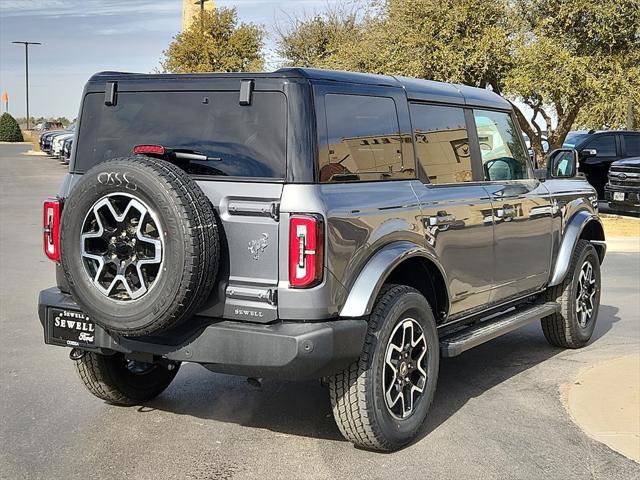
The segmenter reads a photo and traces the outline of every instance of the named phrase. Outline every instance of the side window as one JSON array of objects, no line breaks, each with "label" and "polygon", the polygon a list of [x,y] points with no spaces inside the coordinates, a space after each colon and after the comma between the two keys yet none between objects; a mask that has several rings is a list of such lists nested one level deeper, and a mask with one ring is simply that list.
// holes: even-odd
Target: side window
[{"label": "side window", "polygon": [[625,145],[626,155],[629,156],[640,156],[640,134],[623,134],[624,141]]},{"label": "side window", "polygon": [[326,182],[393,180],[401,178],[415,178],[414,168],[404,168],[402,153],[402,138],[400,134],[395,104],[392,98],[370,96],[335,94],[326,94],[325,99],[325,106],[328,138],[326,147],[320,150],[320,182]]},{"label": "side window", "polygon": [[488,181],[494,181],[517,180],[531,178],[531,173],[527,161],[527,155],[513,118],[508,113],[480,110],[474,110],[474,114],[480,147],[483,166],[484,179]]},{"label": "side window", "polygon": [[591,141],[586,144],[582,149],[595,149],[597,152],[596,157],[616,157],[616,148],[615,139],[614,135],[598,135]]},{"label": "side window", "polygon": [[423,168],[431,183],[435,184],[446,183],[456,183],[472,181],[471,159],[468,134],[465,123],[464,112],[462,108],[417,104],[410,104],[410,111],[414,130],[416,153],[419,165]]}]

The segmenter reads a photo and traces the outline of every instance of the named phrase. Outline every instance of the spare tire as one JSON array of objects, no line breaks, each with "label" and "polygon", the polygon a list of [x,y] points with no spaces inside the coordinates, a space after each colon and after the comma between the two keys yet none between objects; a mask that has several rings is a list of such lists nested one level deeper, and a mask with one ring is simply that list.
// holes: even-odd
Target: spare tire
[{"label": "spare tire", "polygon": [[211,204],[198,185],[180,168],[163,160],[138,156],[108,160],[86,172],[65,201],[61,223],[61,264],[73,297],[85,314],[107,330],[127,336],[141,336],[159,332],[176,326],[193,315],[211,292],[218,268],[219,244],[216,220]]}]

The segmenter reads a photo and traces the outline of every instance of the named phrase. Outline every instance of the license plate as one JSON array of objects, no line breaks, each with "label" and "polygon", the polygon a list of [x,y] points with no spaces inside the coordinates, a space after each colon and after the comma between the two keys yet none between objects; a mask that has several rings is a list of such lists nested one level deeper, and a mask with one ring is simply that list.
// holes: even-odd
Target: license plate
[{"label": "license plate", "polygon": [[86,315],[79,311],[51,308],[49,313],[50,335],[55,341],[71,346],[89,346],[94,344],[95,332],[95,324]]},{"label": "license plate", "polygon": [[616,201],[624,201],[625,197],[625,193],[623,192],[613,192],[613,200]]}]

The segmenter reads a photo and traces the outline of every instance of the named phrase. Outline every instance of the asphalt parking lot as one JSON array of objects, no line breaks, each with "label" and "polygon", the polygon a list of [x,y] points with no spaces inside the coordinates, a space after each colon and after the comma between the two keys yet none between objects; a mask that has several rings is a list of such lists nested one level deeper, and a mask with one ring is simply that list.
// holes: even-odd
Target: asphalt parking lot
[{"label": "asphalt parking lot", "polygon": [[604,265],[602,304],[594,339],[586,349],[565,352],[548,346],[537,323],[451,359],[443,359],[437,393],[423,439],[398,453],[379,454],[356,449],[342,439],[332,418],[327,391],[317,382],[298,383],[266,381],[261,389],[250,386],[243,378],[212,374],[197,365],[185,364],[171,386],[161,397],[141,407],[110,407],[88,394],[78,381],[66,349],[44,345],[36,310],[36,292],[54,284],[54,269],[41,250],[41,200],[56,193],[66,168],[46,157],[20,155],[28,147],[0,145],[0,445],[0,477],[4,479],[119,479],[286,479],[290,478],[517,479],[639,479],[640,466],[584,434],[570,418],[562,402],[562,393],[583,368],[640,350],[640,254],[610,252]]}]

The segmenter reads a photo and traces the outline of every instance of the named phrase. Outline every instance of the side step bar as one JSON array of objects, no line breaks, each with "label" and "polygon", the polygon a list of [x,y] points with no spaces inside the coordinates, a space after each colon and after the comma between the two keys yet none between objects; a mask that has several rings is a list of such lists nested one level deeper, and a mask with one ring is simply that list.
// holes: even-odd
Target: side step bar
[{"label": "side step bar", "polygon": [[440,349],[442,357],[453,357],[458,355],[467,350],[517,329],[531,322],[541,319],[558,311],[560,307],[556,302],[548,302],[541,304],[534,304],[508,311],[489,320],[483,321],[477,324],[446,336],[440,339]]}]

